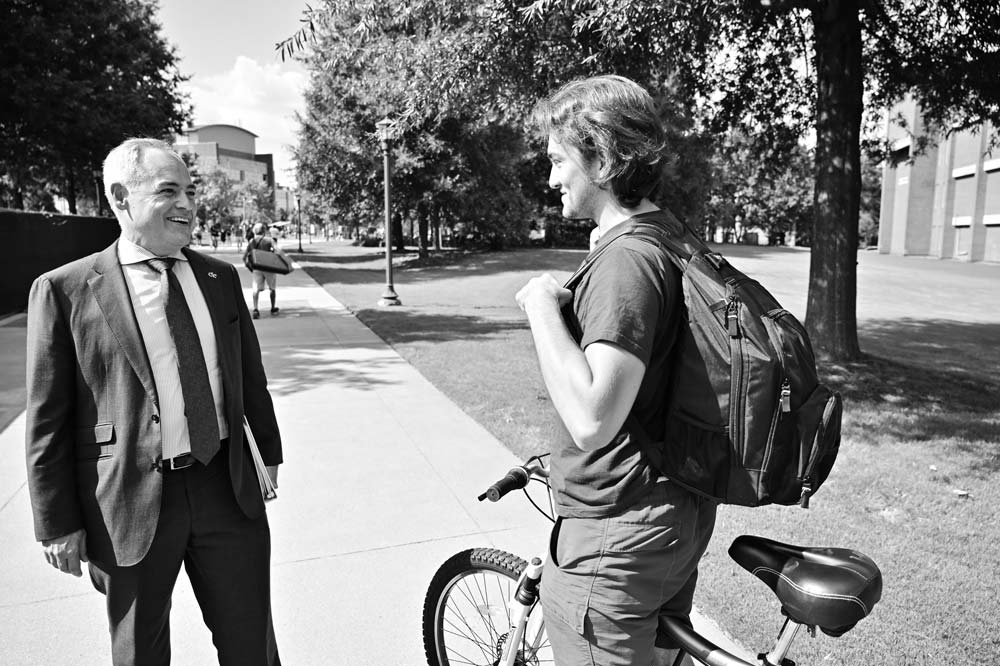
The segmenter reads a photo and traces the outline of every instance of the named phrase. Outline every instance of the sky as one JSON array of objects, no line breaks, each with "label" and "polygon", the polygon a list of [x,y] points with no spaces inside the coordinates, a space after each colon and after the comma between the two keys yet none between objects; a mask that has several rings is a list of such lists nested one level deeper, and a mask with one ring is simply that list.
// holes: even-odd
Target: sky
[{"label": "sky", "polygon": [[295,185],[294,164],[289,147],[297,142],[295,113],[304,111],[303,93],[308,77],[305,68],[293,61],[281,62],[280,54],[274,49],[276,43],[292,35],[299,27],[305,3],[297,0],[159,0],[158,16],[165,39],[178,50],[180,71],[191,78],[182,86],[193,106],[193,125],[223,123],[241,126],[257,135],[256,148],[259,154],[273,153],[277,184],[288,187]]}]

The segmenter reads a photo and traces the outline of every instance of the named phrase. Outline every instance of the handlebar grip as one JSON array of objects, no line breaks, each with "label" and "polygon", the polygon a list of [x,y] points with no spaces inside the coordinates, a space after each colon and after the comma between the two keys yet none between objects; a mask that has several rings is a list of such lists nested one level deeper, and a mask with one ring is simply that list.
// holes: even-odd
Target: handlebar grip
[{"label": "handlebar grip", "polygon": [[524,488],[527,484],[530,478],[529,472],[523,467],[518,466],[513,468],[501,479],[489,487],[487,491],[477,498],[481,501],[488,498],[491,502],[495,502],[511,491]]}]

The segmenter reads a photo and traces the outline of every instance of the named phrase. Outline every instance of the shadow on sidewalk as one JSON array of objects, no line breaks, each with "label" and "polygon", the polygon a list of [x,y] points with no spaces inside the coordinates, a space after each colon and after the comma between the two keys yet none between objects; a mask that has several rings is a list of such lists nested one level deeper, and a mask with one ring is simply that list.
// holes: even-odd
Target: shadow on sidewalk
[{"label": "shadow on sidewalk", "polygon": [[[393,365],[399,363],[398,357],[384,355],[385,347],[383,343],[352,342],[349,347],[350,353],[345,353],[345,348],[328,344],[276,345],[262,345],[262,356],[268,379],[268,387],[272,394],[286,396],[308,391],[326,385],[335,384],[339,387],[365,391],[392,384]],[[359,360],[359,349],[362,356]]]}]

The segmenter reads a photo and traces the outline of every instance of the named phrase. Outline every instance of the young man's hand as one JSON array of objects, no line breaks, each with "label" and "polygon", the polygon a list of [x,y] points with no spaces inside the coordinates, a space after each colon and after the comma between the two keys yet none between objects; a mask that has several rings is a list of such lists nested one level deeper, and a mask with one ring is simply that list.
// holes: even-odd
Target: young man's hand
[{"label": "young man's hand", "polygon": [[548,304],[553,303],[560,308],[572,299],[573,293],[569,290],[562,287],[551,274],[547,273],[531,279],[515,296],[519,307],[526,312],[529,307],[535,304]]}]

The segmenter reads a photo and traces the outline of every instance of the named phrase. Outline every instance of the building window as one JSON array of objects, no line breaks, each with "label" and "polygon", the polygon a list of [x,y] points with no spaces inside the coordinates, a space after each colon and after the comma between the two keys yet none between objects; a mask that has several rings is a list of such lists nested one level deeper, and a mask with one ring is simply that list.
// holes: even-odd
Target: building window
[{"label": "building window", "polygon": [[964,227],[971,226],[976,204],[976,189],[977,179],[970,176],[955,179],[954,192],[954,209],[952,221],[952,225],[956,227]]},{"label": "building window", "polygon": [[989,226],[1000,225],[1000,171],[993,170],[985,174],[986,181],[984,213],[983,224]]}]

